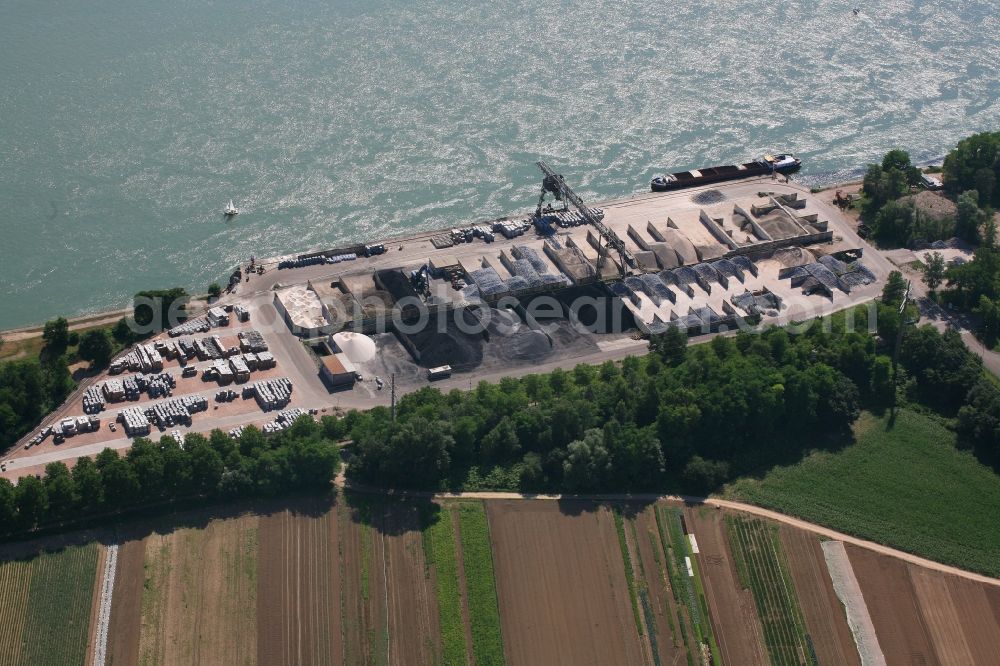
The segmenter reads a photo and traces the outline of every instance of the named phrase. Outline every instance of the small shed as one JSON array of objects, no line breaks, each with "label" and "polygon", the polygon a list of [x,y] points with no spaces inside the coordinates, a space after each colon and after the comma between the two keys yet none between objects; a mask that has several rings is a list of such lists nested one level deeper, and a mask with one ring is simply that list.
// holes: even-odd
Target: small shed
[{"label": "small shed", "polygon": [[320,377],[331,388],[338,387],[336,388],[351,386],[355,382],[356,376],[356,368],[344,354],[337,353],[327,356],[321,358]]}]

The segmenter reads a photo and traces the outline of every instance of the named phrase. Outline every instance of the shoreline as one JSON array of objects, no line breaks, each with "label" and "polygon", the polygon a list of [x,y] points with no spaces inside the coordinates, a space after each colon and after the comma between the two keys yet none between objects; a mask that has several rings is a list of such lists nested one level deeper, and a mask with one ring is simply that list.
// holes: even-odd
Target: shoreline
[{"label": "shoreline", "polygon": [[[71,317],[66,317],[71,331],[112,322],[131,313],[131,308],[113,309],[92,311]],[[427,240],[431,237],[449,233],[453,227],[448,227],[402,234],[382,239],[374,239],[354,244],[386,244],[403,243],[419,240]],[[0,330],[0,338],[9,342],[40,336],[46,322],[41,322]],[[623,202],[674,194],[685,190],[674,190],[669,192],[643,192],[614,197],[592,202],[588,205],[599,207]],[[862,184],[862,179],[852,179],[847,181],[814,188],[792,179],[787,185],[796,186],[810,193],[815,193]],[[326,251],[320,248],[313,248],[290,252],[258,260],[258,265],[273,265],[284,259]],[[518,219],[522,216],[518,213],[510,213],[486,220],[478,219],[464,223],[461,227],[474,226],[505,220]]]}]

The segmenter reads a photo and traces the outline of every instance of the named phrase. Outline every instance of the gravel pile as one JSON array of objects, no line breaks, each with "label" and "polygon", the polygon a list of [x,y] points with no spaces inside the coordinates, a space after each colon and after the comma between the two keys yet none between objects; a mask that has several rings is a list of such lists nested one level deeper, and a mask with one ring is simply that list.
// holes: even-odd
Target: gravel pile
[{"label": "gravel pile", "polygon": [[698,193],[692,196],[690,200],[699,205],[709,205],[719,203],[727,199],[726,195],[720,191],[715,189],[710,189]]},{"label": "gravel pile", "polygon": [[416,361],[421,366],[427,368],[449,365],[456,371],[476,369],[483,361],[483,340],[480,335],[465,333],[455,324],[455,316],[465,317],[464,329],[474,331],[478,324],[473,315],[464,309],[450,312],[443,329],[436,318],[432,318],[423,329],[414,333],[400,333],[416,351]]}]

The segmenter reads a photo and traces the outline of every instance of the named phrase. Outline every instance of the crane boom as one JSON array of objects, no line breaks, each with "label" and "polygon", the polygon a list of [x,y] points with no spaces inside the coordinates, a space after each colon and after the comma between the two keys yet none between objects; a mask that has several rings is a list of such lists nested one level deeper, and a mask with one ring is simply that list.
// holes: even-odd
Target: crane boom
[{"label": "crane boom", "polygon": [[[618,253],[622,272],[627,272],[628,268],[636,266],[636,261],[633,255],[629,252],[621,238],[598,218],[584,202],[568,185],[562,175],[556,173],[542,161],[535,162],[545,176],[542,187],[543,198],[546,191],[552,192],[560,199],[573,205],[588,224],[592,225],[604,242],[599,247],[597,268],[599,274],[608,251],[613,250]],[[540,216],[541,212],[541,201],[535,215]]]}]

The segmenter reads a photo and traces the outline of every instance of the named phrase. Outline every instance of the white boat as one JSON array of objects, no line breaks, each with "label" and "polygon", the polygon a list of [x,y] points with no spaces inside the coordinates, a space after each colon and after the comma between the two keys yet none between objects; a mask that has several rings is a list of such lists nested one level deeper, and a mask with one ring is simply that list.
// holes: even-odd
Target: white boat
[{"label": "white boat", "polygon": [[239,214],[239,210],[235,206],[232,200],[230,200],[224,209],[224,215],[229,216],[234,216]]}]

